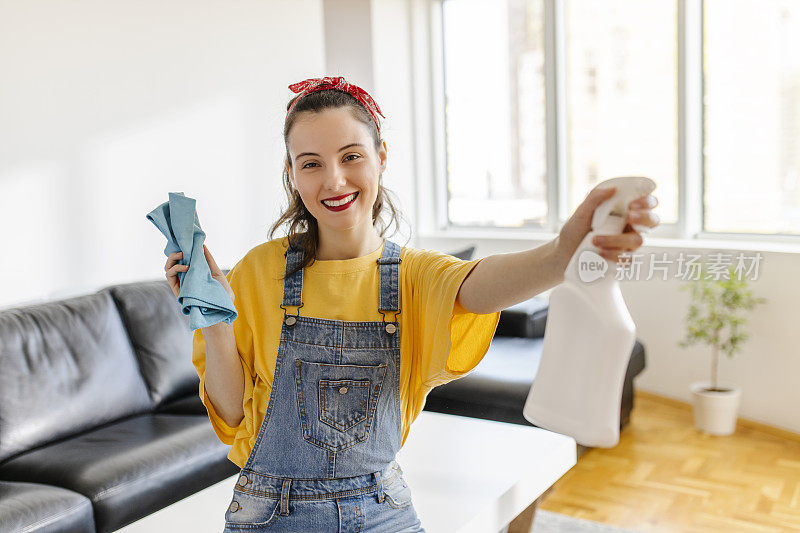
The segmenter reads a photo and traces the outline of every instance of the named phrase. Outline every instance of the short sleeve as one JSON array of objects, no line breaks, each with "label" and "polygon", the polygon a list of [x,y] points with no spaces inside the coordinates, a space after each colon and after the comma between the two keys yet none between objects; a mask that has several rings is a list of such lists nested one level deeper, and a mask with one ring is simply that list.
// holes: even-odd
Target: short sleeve
[{"label": "short sleeve", "polygon": [[412,345],[413,363],[417,368],[416,374],[421,382],[422,388],[431,388],[464,376],[468,373],[482,360],[490,345],[500,317],[500,311],[484,314],[471,313],[459,304],[457,296],[462,283],[482,259],[467,261],[437,251],[425,250],[413,250],[408,256],[407,266],[412,286],[411,310],[413,317]]},{"label": "short sleeve", "polygon": [[243,370],[244,381],[243,407],[245,416],[238,426],[233,427],[228,425],[216,411],[213,405],[206,395],[205,386],[206,350],[205,340],[200,327],[194,331],[192,361],[200,379],[199,390],[200,399],[206,408],[213,428],[222,443],[232,445],[238,432],[247,432],[246,426],[247,414],[252,412],[252,403],[254,384],[254,348],[252,330],[248,322],[244,298],[245,292],[240,286],[242,275],[239,261],[228,273],[226,277],[236,296],[234,302],[238,314],[232,324],[240,362]]}]

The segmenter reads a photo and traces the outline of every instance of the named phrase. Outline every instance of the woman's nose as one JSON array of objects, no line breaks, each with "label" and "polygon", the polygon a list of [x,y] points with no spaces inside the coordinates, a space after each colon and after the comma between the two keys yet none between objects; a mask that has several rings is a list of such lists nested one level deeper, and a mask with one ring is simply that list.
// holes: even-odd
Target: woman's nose
[{"label": "woman's nose", "polygon": [[341,166],[335,165],[329,168],[331,169],[326,176],[325,185],[330,189],[335,189],[346,185],[346,174],[344,169]]}]

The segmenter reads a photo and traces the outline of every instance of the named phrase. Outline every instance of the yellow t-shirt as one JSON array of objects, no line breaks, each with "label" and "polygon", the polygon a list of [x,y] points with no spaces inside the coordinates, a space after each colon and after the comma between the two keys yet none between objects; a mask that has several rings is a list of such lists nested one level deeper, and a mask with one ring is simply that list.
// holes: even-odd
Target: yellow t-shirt
[{"label": "yellow t-shirt", "polygon": [[[461,283],[482,259],[465,261],[437,251],[402,247],[400,269],[400,396],[403,444],[411,424],[422,410],[428,393],[433,387],[464,376],[476,366],[487,352],[499,320],[500,313],[477,314],[467,311],[456,300]],[[206,347],[201,329],[195,330],[193,338],[193,363],[200,378],[199,393],[215,432],[223,443],[233,445],[227,457],[242,469],[254,445],[268,405],[284,312],[279,306],[283,300],[283,280],[287,237],[282,237],[254,246],[226,275],[235,295],[235,305],[238,315],[232,324],[244,375],[243,419],[237,427],[227,426],[205,395],[204,383]],[[382,321],[382,314],[378,311],[379,271],[376,261],[382,255],[383,245],[368,255],[352,259],[318,261],[304,268],[301,316],[348,321]],[[286,306],[289,314],[297,314],[297,306]]]}]

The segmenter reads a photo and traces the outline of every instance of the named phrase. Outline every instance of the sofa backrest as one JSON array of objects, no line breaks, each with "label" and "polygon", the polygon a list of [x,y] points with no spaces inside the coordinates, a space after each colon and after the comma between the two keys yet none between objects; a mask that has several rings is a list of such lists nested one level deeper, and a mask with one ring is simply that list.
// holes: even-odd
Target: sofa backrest
[{"label": "sofa backrest", "polygon": [[448,254],[463,260],[468,261],[472,260],[476,248],[473,244],[462,249],[451,252]]},{"label": "sofa backrest", "polygon": [[151,405],[146,386],[138,367],[138,363],[114,302],[108,293],[96,293],[56,301],[0,310],[0,462],[18,453],[98,426],[124,417],[150,411]]},{"label": "sofa backrest", "polygon": [[141,372],[150,394],[153,408],[157,409],[164,404],[191,395],[198,395],[199,378],[192,362],[192,340],[193,332],[189,327],[189,316],[182,313],[177,301],[166,280],[136,282],[111,286],[100,291],[110,293],[116,303],[139,363]]},{"label": "sofa backrest", "polygon": [[495,336],[506,337],[517,337],[536,338],[543,337],[545,331],[549,306],[549,298],[537,296],[507,308],[501,311],[499,322],[495,332]]}]

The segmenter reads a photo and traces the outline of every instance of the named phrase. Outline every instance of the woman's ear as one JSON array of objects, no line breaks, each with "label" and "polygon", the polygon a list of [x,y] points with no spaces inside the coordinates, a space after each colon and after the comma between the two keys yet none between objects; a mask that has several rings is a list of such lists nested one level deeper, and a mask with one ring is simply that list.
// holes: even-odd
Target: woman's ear
[{"label": "woman's ear", "polygon": [[290,182],[296,190],[296,186],[291,168],[287,160],[286,159],[285,163],[285,167],[288,177],[289,175]]},{"label": "woman's ear", "polygon": [[386,165],[387,153],[387,149],[385,140],[381,140],[381,146],[378,153],[379,158],[380,162],[380,169],[381,171],[385,170]]}]

